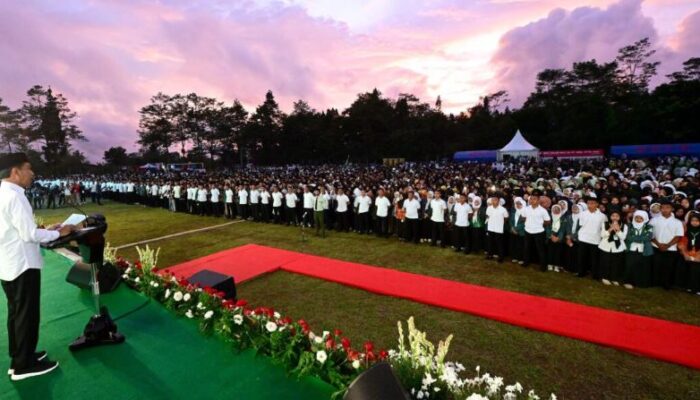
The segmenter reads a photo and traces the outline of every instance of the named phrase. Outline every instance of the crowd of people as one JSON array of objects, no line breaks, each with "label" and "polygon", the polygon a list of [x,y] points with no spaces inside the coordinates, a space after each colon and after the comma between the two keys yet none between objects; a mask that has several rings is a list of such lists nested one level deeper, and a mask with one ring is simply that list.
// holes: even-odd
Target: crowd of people
[{"label": "crowd of people", "polygon": [[62,204],[77,205],[89,200],[99,203],[103,197],[120,202],[164,208],[176,212],[313,228],[318,236],[325,237],[329,231],[350,232],[396,238],[410,243],[453,248],[457,252],[482,255],[499,263],[507,260],[525,267],[534,264],[542,271],[568,272],[580,277],[590,276],[606,285],[620,285],[629,289],[657,286],[667,289],[676,288],[700,295],[700,193],[698,189],[698,159],[689,157],[666,157],[646,160],[604,159],[538,161],[534,159],[493,163],[405,163],[398,166],[360,165],[287,166],[201,173],[123,173],[101,176],[76,176],[38,180],[28,194],[36,209]]}]

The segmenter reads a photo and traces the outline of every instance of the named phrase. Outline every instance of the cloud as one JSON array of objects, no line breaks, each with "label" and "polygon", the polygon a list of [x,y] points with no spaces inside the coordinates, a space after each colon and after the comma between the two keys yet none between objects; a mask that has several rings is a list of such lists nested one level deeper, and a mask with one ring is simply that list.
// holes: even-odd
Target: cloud
[{"label": "cloud", "polygon": [[491,90],[508,89],[514,105],[520,105],[534,88],[536,74],[545,68],[568,68],[576,61],[596,59],[602,62],[614,59],[618,49],[645,37],[655,41],[657,36],[652,19],[642,14],[641,0],[622,0],[603,9],[591,7],[582,7],[569,11],[558,9],[553,10],[547,17],[507,32],[500,40],[499,48],[493,57],[492,64],[497,70],[496,80]]}]

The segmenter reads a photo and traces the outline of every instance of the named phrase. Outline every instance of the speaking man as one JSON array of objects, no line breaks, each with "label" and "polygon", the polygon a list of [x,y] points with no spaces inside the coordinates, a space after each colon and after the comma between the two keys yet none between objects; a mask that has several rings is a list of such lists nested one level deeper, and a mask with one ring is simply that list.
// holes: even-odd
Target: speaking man
[{"label": "speaking man", "polygon": [[47,359],[46,351],[36,352],[39,334],[40,310],[40,273],[43,263],[38,243],[48,242],[71,233],[75,227],[55,225],[47,229],[39,229],[34,220],[32,208],[23,191],[32,184],[34,174],[27,157],[24,153],[13,153],[0,156],[0,229],[0,280],[8,303],[8,317],[7,330],[11,363],[9,373],[13,382],[45,374],[57,368],[59,363]]}]

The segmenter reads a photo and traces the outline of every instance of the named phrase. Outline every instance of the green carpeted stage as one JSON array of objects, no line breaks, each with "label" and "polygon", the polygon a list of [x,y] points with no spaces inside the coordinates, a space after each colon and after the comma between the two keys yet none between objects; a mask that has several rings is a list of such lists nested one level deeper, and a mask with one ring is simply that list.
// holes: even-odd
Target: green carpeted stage
[{"label": "green carpeted stage", "polygon": [[[122,399],[182,399],[217,398],[244,399],[328,399],[334,390],[331,386],[317,379],[298,380],[288,377],[284,369],[265,357],[256,357],[251,351],[235,354],[224,341],[216,337],[206,337],[201,334],[196,323],[175,316],[160,305],[121,285],[117,291],[102,296],[103,304],[107,305],[120,330],[127,338],[126,343],[120,345],[94,348],[71,354],[67,345],[80,334],[93,311],[92,300],[90,294],[64,281],[71,261],[53,252],[44,252],[45,264],[42,274],[42,312],[39,348],[48,351],[50,358],[60,362],[59,370],[45,376],[12,383],[7,375],[0,380],[0,399],[69,399],[73,400]],[[0,367],[4,374],[9,365],[7,350],[7,335],[4,326],[7,309],[4,304],[0,309],[0,319],[3,325],[0,329]]]}]

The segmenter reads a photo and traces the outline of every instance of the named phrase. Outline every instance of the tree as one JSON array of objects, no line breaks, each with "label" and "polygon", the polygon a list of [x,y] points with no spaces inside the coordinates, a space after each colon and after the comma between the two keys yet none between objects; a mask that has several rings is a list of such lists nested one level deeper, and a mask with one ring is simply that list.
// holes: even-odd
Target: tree
[{"label": "tree", "polygon": [[154,153],[163,153],[167,152],[173,142],[174,130],[172,104],[172,97],[159,92],[159,93],[150,99],[150,104],[141,108],[139,112],[140,116],[139,125],[139,138],[138,142],[144,151],[148,151]]},{"label": "tree", "polygon": [[652,62],[648,60],[657,52],[651,48],[651,43],[649,38],[644,38],[631,45],[626,46],[620,49],[616,59],[618,66],[617,73],[621,83],[625,84],[628,91],[640,93],[647,91],[650,79],[655,75],[658,66],[661,62]]},{"label": "tree", "polygon": [[255,113],[251,116],[244,132],[244,138],[249,150],[257,163],[264,164],[279,163],[278,158],[281,139],[281,131],[284,114],[281,112],[272,92],[268,90],[263,103],[257,107]]},{"label": "tree", "polygon": [[21,111],[21,117],[25,128],[23,135],[28,146],[35,141],[42,144],[44,160],[50,165],[58,165],[61,159],[68,155],[71,146],[70,142],[74,140],[85,141],[86,139],[80,130],[73,122],[76,117],[76,113],[71,111],[68,106],[68,102],[60,93],[54,94],[51,88],[45,89],[37,84],[27,92],[29,99],[24,101]]},{"label": "tree", "polygon": [[103,158],[106,164],[114,166],[119,167],[127,165],[129,159],[127,153],[126,148],[119,146],[117,147],[110,147],[104,154]]},{"label": "tree", "polygon": [[24,128],[22,126],[22,118],[20,110],[11,110],[8,106],[4,105],[0,97],[0,147],[8,152],[18,151],[25,151],[28,145]]}]

